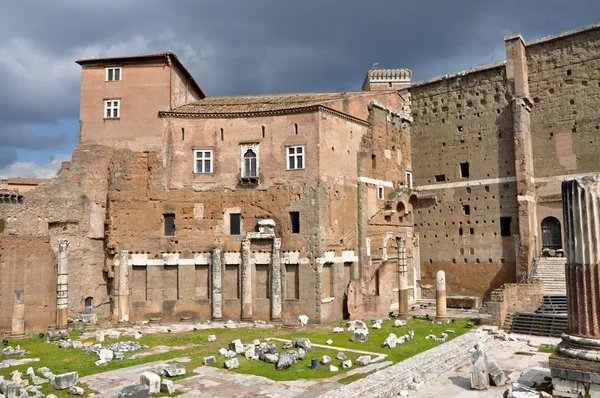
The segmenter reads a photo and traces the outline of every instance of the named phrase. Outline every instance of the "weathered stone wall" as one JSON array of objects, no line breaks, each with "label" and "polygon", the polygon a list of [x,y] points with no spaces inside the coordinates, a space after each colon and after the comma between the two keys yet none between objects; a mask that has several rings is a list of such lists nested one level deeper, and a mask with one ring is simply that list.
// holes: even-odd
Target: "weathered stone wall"
[{"label": "weathered stone wall", "polygon": [[10,331],[12,322],[12,311],[14,300],[14,291],[18,289],[24,291],[25,312],[24,317],[26,332],[43,329],[56,323],[56,278],[55,256],[52,250],[48,237],[35,236],[0,236],[0,330]]},{"label": "weathered stone wall", "polygon": [[[21,202],[0,203],[0,220],[3,220],[4,228],[0,233],[0,237],[17,236],[34,241],[38,239],[46,239],[56,257],[58,249],[58,238],[69,239],[69,316],[75,317],[83,312],[86,297],[92,297],[95,310],[100,315],[108,315],[110,310],[109,288],[106,276],[102,271],[105,263],[104,244],[104,226],[106,207],[108,169],[113,150],[109,148],[95,145],[80,145],[73,154],[72,162],[65,163],[59,175],[50,182],[40,185],[36,189],[26,193]],[[56,290],[55,284],[51,289]],[[52,283],[56,283],[55,276]]]},{"label": "weathered stone wall", "polygon": [[520,284],[510,283],[505,284],[500,288],[491,293],[491,300],[485,304],[479,312],[490,316],[482,320],[487,324],[496,325],[503,328],[507,315],[519,312],[535,312],[542,304],[544,293],[544,286],[542,281],[536,280],[532,282]]},{"label": "weathered stone wall", "polygon": [[[420,249],[423,295],[433,299],[436,271],[445,270],[449,295],[472,295],[483,296],[504,283],[515,280],[515,257],[513,235],[518,232],[518,217],[516,203],[511,107],[510,102],[512,93],[506,88],[504,65],[498,65],[469,73],[415,85],[410,88],[414,121],[411,127],[414,180],[421,197],[416,204],[414,223],[415,231],[420,234]],[[501,236],[501,217],[511,217],[510,236]],[[460,163],[468,162],[469,177],[462,176]]]}]

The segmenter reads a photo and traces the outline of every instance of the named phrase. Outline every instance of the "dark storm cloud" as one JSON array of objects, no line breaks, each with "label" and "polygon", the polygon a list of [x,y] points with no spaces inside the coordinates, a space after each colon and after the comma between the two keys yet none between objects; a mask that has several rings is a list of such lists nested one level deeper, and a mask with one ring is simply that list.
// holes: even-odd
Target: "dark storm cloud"
[{"label": "dark storm cloud", "polygon": [[[519,32],[528,40],[599,22],[600,2],[589,0],[507,0],[500,2],[476,0],[301,0],[226,0],[212,1],[183,0],[168,2],[161,0],[106,0],[101,2],[70,0],[4,2],[0,19],[0,124],[50,124],[66,120],[75,122],[78,118],[80,67],[72,61],[79,58],[171,51],[176,52],[208,95],[222,95],[269,92],[358,90],[368,68],[376,62],[383,67],[407,67],[413,69],[413,80],[420,80],[504,59],[504,35]],[[36,148],[45,146],[22,137],[18,145]],[[54,140],[63,141],[64,136],[54,135]]]},{"label": "dark storm cloud", "polygon": [[0,128],[0,140],[2,148],[14,150],[18,149],[31,150],[44,150],[49,149],[62,148],[76,140],[74,134],[62,132],[51,134],[34,134],[28,131],[20,130],[4,129]]},{"label": "dark storm cloud", "polygon": [[7,167],[17,161],[18,157],[17,152],[13,149],[6,148],[0,147],[0,170],[6,167]]}]

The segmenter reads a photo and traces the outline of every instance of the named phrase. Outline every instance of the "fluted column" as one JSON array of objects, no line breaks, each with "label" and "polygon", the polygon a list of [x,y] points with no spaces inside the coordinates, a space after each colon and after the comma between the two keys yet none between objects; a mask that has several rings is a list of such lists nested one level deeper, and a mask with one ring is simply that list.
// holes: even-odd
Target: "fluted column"
[{"label": "fluted column", "polygon": [[118,280],[119,290],[118,313],[118,323],[125,324],[129,323],[129,312],[130,290],[130,280],[129,257],[128,250],[120,250],[119,257],[119,265]]},{"label": "fluted column", "polygon": [[274,238],[271,260],[271,321],[280,321],[282,318],[282,294],[281,261],[281,238]]},{"label": "fluted column", "polygon": [[222,249],[219,247],[215,247],[212,252],[211,267],[211,295],[212,317],[213,320],[222,320],[222,268],[221,257]]},{"label": "fluted column", "polygon": [[599,286],[600,274],[599,264],[600,250],[600,175],[595,175],[565,180],[562,184],[563,211],[567,262],[565,266],[567,291],[567,304],[568,324],[567,333],[563,335],[563,341],[559,346],[559,351],[567,355],[581,359],[600,361],[600,290]]},{"label": "fluted column", "polygon": [[57,306],[56,325],[57,329],[66,329],[68,326],[68,249],[69,243],[67,239],[58,239],[58,246],[57,271]]},{"label": "fluted column", "polygon": [[399,288],[398,292],[399,304],[398,318],[403,319],[408,319],[408,275],[406,255],[406,239],[401,237],[397,237],[396,239],[398,247],[398,261],[399,283]]},{"label": "fluted column", "polygon": [[241,319],[244,321],[251,321],[253,316],[252,286],[252,279],[250,255],[250,249],[251,241],[245,238],[242,242],[241,269],[241,300],[242,310]]},{"label": "fluted column", "polygon": [[23,290],[17,289],[19,290],[14,290],[14,299],[12,315],[12,320],[11,337],[15,338],[19,338],[25,336],[25,313],[24,294]]},{"label": "fluted column", "polygon": [[446,297],[446,288],[445,271],[441,270],[437,272],[436,279],[436,321],[445,321],[449,318],[447,316]]}]

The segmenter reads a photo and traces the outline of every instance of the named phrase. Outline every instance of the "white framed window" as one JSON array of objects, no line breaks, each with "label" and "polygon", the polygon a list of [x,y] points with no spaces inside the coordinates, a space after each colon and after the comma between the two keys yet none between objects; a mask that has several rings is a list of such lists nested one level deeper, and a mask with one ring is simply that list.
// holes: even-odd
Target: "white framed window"
[{"label": "white framed window", "polygon": [[380,200],[384,199],[384,187],[382,186],[378,186],[377,189],[377,196]]},{"label": "white framed window", "polygon": [[213,173],[213,150],[209,149],[194,149],[194,173]]},{"label": "white framed window", "polygon": [[109,67],[105,68],[106,74],[105,81],[109,82],[112,81],[120,81],[122,76],[122,69],[119,65],[119,67]]},{"label": "white framed window", "polygon": [[412,189],[413,185],[412,176],[412,172],[407,171],[406,174],[406,185],[408,189]]},{"label": "white framed window", "polygon": [[253,177],[258,177],[257,156],[256,152],[252,149],[248,149],[244,154],[243,158],[244,170],[243,176],[248,178]]},{"label": "white framed window", "polygon": [[287,170],[291,170],[304,169],[304,145],[297,145],[293,146],[288,146],[286,150],[287,150]]},{"label": "white framed window", "polygon": [[105,112],[104,114],[105,118],[119,118],[120,116],[120,100],[114,99],[104,100],[105,106]]}]

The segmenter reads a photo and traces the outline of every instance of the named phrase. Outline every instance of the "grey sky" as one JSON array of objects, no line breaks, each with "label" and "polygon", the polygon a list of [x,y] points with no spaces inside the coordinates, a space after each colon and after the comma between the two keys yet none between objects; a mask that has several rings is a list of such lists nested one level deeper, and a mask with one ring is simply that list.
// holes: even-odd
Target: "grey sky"
[{"label": "grey sky", "polygon": [[528,40],[600,22],[600,2],[589,0],[507,0],[502,2],[478,0],[217,0],[162,0],[105,0],[101,2],[72,0],[4,2],[0,16],[0,107],[0,175],[52,175],[62,160],[67,159],[76,143],[78,128],[80,67],[73,62],[79,58],[148,53],[170,50],[178,54],[207,95],[226,95],[250,93],[359,90],[366,71],[375,61],[382,67],[409,67],[416,81],[504,59],[504,35],[519,32]]}]

